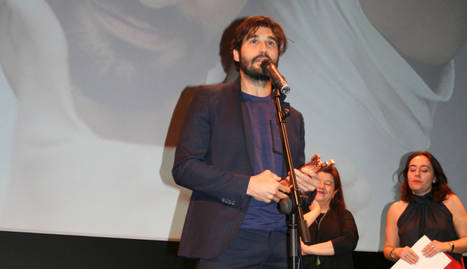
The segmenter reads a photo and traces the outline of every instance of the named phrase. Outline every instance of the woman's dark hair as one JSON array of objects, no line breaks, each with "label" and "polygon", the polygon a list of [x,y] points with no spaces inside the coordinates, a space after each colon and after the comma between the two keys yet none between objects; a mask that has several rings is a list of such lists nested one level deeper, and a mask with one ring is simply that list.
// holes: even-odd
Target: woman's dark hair
[{"label": "woman's dark hair", "polygon": [[345,200],[344,202],[344,197],[341,180],[340,181],[340,176],[337,169],[334,165],[331,165],[326,167],[318,169],[317,173],[322,172],[328,173],[332,175],[334,180],[334,183],[335,193],[330,203],[330,208],[336,210],[341,211],[346,209]]},{"label": "woman's dark hair", "polygon": [[235,29],[232,41],[231,42],[231,54],[233,50],[241,51],[240,50],[243,41],[248,35],[253,34],[257,31],[259,27],[266,27],[270,29],[273,33],[276,39],[278,45],[279,55],[281,55],[286,51],[287,47],[287,40],[282,28],[279,24],[270,18],[265,16],[253,16],[249,17],[246,17]]},{"label": "woman's dark hair", "polygon": [[435,183],[432,184],[432,188],[431,192],[434,202],[440,202],[445,200],[448,194],[454,193],[449,187],[447,178],[439,162],[430,152],[425,151],[423,152],[414,152],[409,155],[406,162],[405,167],[399,174],[399,180],[402,180],[402,183],[400,187],[401,200],[408,202],[412,200],[414,195],[408,184],[408,179],[407,177],[409,169],[409,165],[412,159],[418,156],[425,156],[430,162],[433,168],[434,174],[435,179],[436,177]]}]

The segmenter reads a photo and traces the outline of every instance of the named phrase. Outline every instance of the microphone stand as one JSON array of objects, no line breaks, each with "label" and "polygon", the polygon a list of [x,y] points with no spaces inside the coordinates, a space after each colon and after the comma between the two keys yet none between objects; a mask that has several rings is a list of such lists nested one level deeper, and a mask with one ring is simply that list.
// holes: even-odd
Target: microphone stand
[{"label": "microphone stand", "polygon": [[[286,118],[288,115],[288,111],[282,108],[282,103],[285,98],[285,94],[281,94],[281,90],[274,87],[273,90],[273,96],[275,100],[277,115],[280,123],[283,143],[285,150],[288,170],[290,171],[290,178],[293,186],[290,199],[280,202],[281,213],[288,214],[289,250],[290,262],[293,269],[301,268],[304,266],[299,266],[299,262],[301,262],[299,251],[299,241],[297,229],[297,221],[299,226],[302,239],[306,244],[311,242],[309,231],[306,225],[306,223],[303,217],[303,211],[301,205],[301,201],[299,193],[297,189],[296,179],[292,157],[290,150],[290,146],[287,134],[286,125]],[[286,203],[285,207],[282,205]],[[289,212],[283,212],[285,211],[291,211]]]}]

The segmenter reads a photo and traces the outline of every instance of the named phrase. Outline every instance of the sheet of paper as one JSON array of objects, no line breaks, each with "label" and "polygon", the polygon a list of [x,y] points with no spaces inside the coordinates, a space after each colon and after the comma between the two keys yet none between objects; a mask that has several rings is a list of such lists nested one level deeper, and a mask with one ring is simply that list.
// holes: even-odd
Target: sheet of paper
[{"label": "sheet of paper", "polygon": [[442,252],[438,253],[431,257],[425,257],[422,253],[422,249],[432,241],[425,235],[424,235],[411,247],[414,252],[419,256],[419,261],[415,264],[410,264],[400,258],[390,269],[442,269],[446,267],[450,263],[450,259]]}]

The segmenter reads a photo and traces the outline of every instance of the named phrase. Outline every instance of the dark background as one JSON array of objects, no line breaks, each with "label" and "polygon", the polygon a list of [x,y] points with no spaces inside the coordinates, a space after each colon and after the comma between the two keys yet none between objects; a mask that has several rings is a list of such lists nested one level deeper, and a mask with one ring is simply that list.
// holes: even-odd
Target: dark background
[{"label": "dark background", "polygon": [[[8,232],[1,231],[0,236],[0,268],[5,269],[40,268],[98,268],[102,269],[109,268],[133,268],[137,269],[144,268],[195,268],[195,260],[178,257],[177,252],[178,242],[173,242],[149,240],[121,239],[77,236]],[[393,264],[384,259],[382,252],[367,252],[355,251],[354,256],[355,268],[361,269],[368,268],[389,268]]]}]

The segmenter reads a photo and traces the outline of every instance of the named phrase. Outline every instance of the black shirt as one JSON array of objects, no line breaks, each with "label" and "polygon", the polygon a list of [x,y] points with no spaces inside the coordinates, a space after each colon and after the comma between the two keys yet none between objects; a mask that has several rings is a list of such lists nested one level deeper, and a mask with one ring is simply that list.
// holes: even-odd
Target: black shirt
[{"label": "black shirt", "polygon": [[[354,269],[353,263],[352,252],[356,247],[358,240],[358,231],[353,216],[350,211],[346,210],[340,211],[331,208],[326,214],[320,214],[313,224],[310,227],[310,232],[313,245],[331,240],[333,245],[335,254],[332,256],[323,256],[309,255],[303,256],[304,269],[318,268],[323,269]],[[319,265],[316,264],[319,258]]]}]

